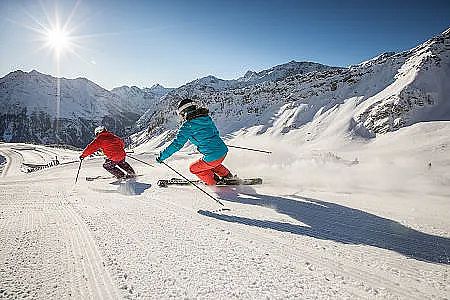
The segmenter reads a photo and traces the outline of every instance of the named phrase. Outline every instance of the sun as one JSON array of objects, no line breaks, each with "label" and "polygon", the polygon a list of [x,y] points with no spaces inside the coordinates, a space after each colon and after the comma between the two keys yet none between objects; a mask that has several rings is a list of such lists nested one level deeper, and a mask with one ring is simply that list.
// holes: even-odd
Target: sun
[{"label": "sun", "polygon": [[61,29],[56,28],[58,29],[52,29],[47,31],[46,36],[47,46],[53,49],[58,53],[60,53],[64,50],[69,48],[71,43],[70,42],[70,37],[69,33]]}]

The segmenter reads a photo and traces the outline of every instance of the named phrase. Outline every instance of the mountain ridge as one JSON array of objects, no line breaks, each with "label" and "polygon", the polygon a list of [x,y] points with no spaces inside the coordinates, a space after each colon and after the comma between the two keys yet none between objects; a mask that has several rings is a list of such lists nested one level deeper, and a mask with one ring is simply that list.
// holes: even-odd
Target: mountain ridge
[{"label": "mountain ridge", "polygon": [[125,135],[126,128],[132,125],[139,115],[133,112],[131,107],[125,103],[118,96],[111,93],[97,84],[85,78],[68,79],[64,78],[57,78],[34,70],[30,72],[17,71],[12,72],[0,79],[0,103],[5,109],[1,112],[0,131],[0,139],[10,142],[61,143],[82,147],[86,145],[93,136],[93,128],[98,125],[103,124],[115,130],[118,134]]},{"label": "mountain ridge", "polygon": [[[189,83],[167,94],[161,104],[160,110],[140,117],[141,127],[145,129],[131,138],[136,146],[156,138],[161,146],[172,137],[177,125],[177,118],[174,112],[179,99],[190,98],[209,108],[223,136],[243,129],[261,134],[286,134],[292,132],[302,132],[312,125],[322,129],[318,136],[327,131],[324,127],[325,119],[328,127],[336,127],[331,130],[335,135],[369,138],[423,121],[432,120],[450,120],[450,113],[447,83],[449,79],[449,29],[443,33],[409,50],[398,53],[385,52],[367,61],[345,68],[331,68],[286,76],[279,80],[270,80],[258,83],[239,85],[232,81],[216,81],[210,76]],[[349,110],[345,117],[345,121],[336,118],[336,113],[345,107]],[[256,77],[257,72],[249,71],[241,78]],[[442,117],[437,117],[437,112],[441,113]],[[157,138],[160,134],[167,138]],[[334,126],[333,121],[340,126]]]},{"label": "mountain ridge", "polygon": [[302,131],[321,120],[334,118],[333,113],[344,107],[352,106],[351,113],[345,116],[345,122],[337,121],[343,125],[338,134],[352,135],[368,138],[420,122],[434,120],[450,120],[450,106],[448,82],[449,74],[450,28],[442,33],[411,49],[399,53],[385,52],[373,58],[347,68],[328,66],[317,63],[292,61],[257,72],[250,70],[236,79],[226,80],[210,75],[194,80],[174,89],[155,84],[151,87],[121,86],[108,91],[85,77],[79,77],[74,79],[58,78],[34,70],[27,72],[16,70],[0,78],[0,104],[7,108],[2,112],[0,126],[0,137],[7,141],[30,141],[40,143],[64,143],[81,146],[87,143],[92,137],[92,128],[101,123],[124,137],[132,133],[131,141],[137,146],[162,134],[167,138],[157,138],[164,142],[172,137],[178,121],[175,112],[177,101],[186,98],[191,98],[208,107],[220,130],[225,135],[245,129],[261,134],[285,134]]}]

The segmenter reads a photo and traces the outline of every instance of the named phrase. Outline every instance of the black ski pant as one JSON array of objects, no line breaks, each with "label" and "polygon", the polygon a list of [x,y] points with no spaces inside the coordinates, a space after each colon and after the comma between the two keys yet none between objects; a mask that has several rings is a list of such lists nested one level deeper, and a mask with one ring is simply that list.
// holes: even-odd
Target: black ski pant
[{"label": "black ski pant", "polygon": [[113,161],[109,159],[106,159],[103,165],[103,167],[117,178],[121,178],[125,176],[125,175],[123,171],[130,175],[134,175],[135,173],[134,169],[127,163],[124,159],[118,162]]}]

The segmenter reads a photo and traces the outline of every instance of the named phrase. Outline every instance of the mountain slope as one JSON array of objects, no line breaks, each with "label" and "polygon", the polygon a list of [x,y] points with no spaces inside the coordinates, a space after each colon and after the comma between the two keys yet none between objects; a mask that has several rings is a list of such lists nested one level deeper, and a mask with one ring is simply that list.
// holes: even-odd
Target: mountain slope
[{"label": "mountain slope", "polygon": [[[312,73],[321,71],[326,72],[341,72],[343,68],[334,67],[308,62],[297,62],[293,61],[257,73],[249,71],[245,76],[235,80],[227,80],[219,79],[213,76],[209,76],[195,80],[172,91],[162,98],[156,110],[148,110],[137,122],[137,130],[142,130],[133,138],[139,140],[138,144],[149,140],[150,138],[167,130],[174,129],[177,125],[177,118],[174,112],[177,104],[182,98],[190,97],[203,103],[211,108],[212,112],[218,119],[222,118],[233,123],[230,129],[225,129],[226,124],[221,124],[221,128],[228,132],[250,125],[246,121],[241,118],[227,118],[232,114],[242,115],[242,109],[249,105],[248,97],[255,96],[257,92],[271,87],[285,80],[291,76],[307,76]],[[255,100],[249,102],[260,102],[255,107],[259,105],[263,107],[267,104],[262,101]],[[225,103],[232,104],[232,107],[226,107]],[[217,105],[221,106],[217,111]]]},{"label": "mountain slope", "polygon": [[394,77],[395,81],[381,92],[368,99],[360,108],[356,116],[357,121],[367,128],[375,132],[387,132],[422,121],[450,120],[450,87],[448,83],[450,79],[450,29],[442,34],[409,51],[393,56],[393,60],[403,62]]},{"label": "mountain slope", "polygon": [[164,87],[158,84],[156,84],[149,88],[145,88],[141,89],[135,86],[130,87],[124,86],[112,89],[110,92],[118,96],[122,99],[122,103],[129,107],[135,112],[140,115],[144,114],[146,111],[155,106],[159,99],[164,96],[173,89]]}]

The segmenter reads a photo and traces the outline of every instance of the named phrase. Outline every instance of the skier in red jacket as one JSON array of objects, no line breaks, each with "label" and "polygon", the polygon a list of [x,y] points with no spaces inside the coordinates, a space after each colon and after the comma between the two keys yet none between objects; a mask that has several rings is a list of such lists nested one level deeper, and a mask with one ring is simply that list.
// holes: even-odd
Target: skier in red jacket
[{"label": "skier in red jacket", "polygon": [[[80,156],[80,160],[82,160],[86,157],[101,149],[106,157],[105,163],[103,165],[104,168],[118,179],[127,178],[131,178],[135,176],[135,172],[133,168],[125,161],[126,154],[124,150],[125,145],[123,140],[121,138],[106,130],[105,126],[100,126],[95,129],[95,133],[96,137],[84,150]],[[127,174],[125,176],[124,170]]]}]

